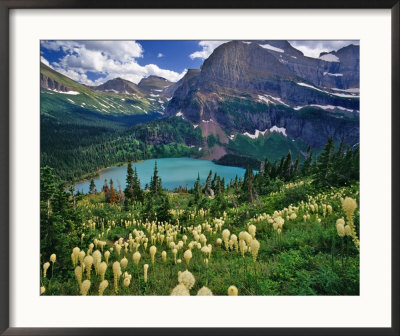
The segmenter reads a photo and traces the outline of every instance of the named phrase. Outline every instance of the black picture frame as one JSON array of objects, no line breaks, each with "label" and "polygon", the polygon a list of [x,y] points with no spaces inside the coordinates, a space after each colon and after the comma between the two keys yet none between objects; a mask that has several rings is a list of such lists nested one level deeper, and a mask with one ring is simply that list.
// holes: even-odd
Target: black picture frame
[{"label": "black picture frame", "polygon": [[[399,111],[399,79],[400,75],[399,64],[400,0],[371,0],[367,1],[355,0],[237,0],[193,0],[186,2],[179,0],[154,0],[150,1],[104,0],[89,1],[69,0],[0,0],[0,192],[0,330],[3,335],[143,335],[147,334],[162,335],[186,335],[190,334],[225,335],[243,335],[246,331],[254,335],[399,335],[399,304],[399,202]],[[10,149],[9,108],[9,17],[11,9],[70,9],[133,8],[159,9],[166,8],[210,9],[229,8],[244,9],[265,8],[296,9],[391,9],[392,81],[392,109],[391,113],[392,129],[392,212],[391,216],[392,238],[392,328],[253,328],[249,330],[242,328],[200,328],[196,329],[178,328],[174,329],[164,328],[126,328],[9,328],[9,321],[9,232],[10,221],[9,212],[10,201],[9,197],[11,190],[9,184],[10,169],[9,164],[12,153]],[[380,309],[375,306],[370,309]]]}]

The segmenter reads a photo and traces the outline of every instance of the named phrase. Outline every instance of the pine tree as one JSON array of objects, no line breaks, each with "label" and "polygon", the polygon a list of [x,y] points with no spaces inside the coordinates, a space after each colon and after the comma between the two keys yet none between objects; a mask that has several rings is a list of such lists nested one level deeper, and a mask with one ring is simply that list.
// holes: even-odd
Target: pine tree
[{"label": "pine tree", "polygon": [[41,168],[40,185],[40,195],[41,201],[46,203],[47,213],[47,218],[51,217],[50,216],[51,206],[51,200],[53,197],[56,190],[56,178],[54,174],[53,169],[47,166]]},{"label": "pine tree", "polygon": [[200,177],[198,172],[198,176],[195,182],[193,191],[194,193],[194,199],[197,204],[201,198],[201,192]]},{"label": "pine tree", "polygon": [[307,156],[302,168],[302,172],[301,170],[303,176],[308,176],[310,173],[312,161],[312,153],[311,148],[312,147],[308,146],[307,151]]},{"label": "pine tree", "polygon": [[124,191],[125,197],[127,203],[131,203],[134,197],[134,172],[132,168],[132,164],[130,161],[127,166],[126,186]]},{"label": "pine tree", "polygon": [[154,195],[159,195],[161,192],[161,180],[158,175],[158,173],[157,160],[155,163],[153,175],[150,182],[150,192]]},{"label": "pine tree", "polygon": [[334,148],[333,139],[334,138],[330,137],[321,154],[317,164],[317,168],[315,176],[315,182],[320,185],[325,185],[332,186],[330,182],[330,178],[332,174],[332,169],[333,165],[332,160],[332,156]]},{"label": "pine tree", "polygon": [[89,193],[93,195],[94,193],[95,195],[95,184],[93,179],[91,179],[89,187]]}]

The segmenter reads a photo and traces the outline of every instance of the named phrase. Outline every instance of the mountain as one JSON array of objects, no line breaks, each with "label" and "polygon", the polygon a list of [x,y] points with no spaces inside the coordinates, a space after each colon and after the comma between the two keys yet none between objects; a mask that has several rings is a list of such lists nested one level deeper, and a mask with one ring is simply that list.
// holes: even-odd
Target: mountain
[{"label": "mountain", "polygon": [[205,137],[213,136],[219,139],[218,145],[210,150],[208,158],[217,159],[228,152],[239,151],[234,144],[239,133],[255,140],[261,135],[267,138],[272,133],[278,133],[288,141],[305,143],[317,148],[325,144],[330,135],[338,142],[343,137],[348,144],[358,143],[359,131],[359,99],[358,95],[359,81],[359,47],[352,45],[333,52],[321,55],[318,60],[305,56],[286,41],[232,41],[219,46],[204,62],[200,71],[193,72],[189,71],[180,82],[180,86],[176,88],[166,110],[166,116],[179,116],[191,122],[195,127],[200,126]]},{"label": "mountain", "polygon": [[140,88],[135,84],[127,80],[118,77],[114,79],[110,80],[105,83],[95,87],[93,87],[94,90],[104,92],[111,92],[118,93],[135,95],[140,96],[144,96],[143,92],[141,92]]},{"label": "mountain", "polygon": [[116,78],[96,87],[90,87],[79,83],[41,63],[40,70],[41,102],[41,114],[44,119],[65,124],[71,123],[81,125],[97,125],[102,124],[104,127],[111,128],[122,126],[128,126],[142,122],[153,120],[162,117],[167,99],[155,99],[145,92],[142,92],[140,88],[135,84],[131,82],[120,78]]},{"label": "mountain", "polygon": [[139,82],[138,87],[145,92],[150,93],[162,92],[165,89],[173,84],[173,83],[162,77],[151,75],[145,78],[144,78]]}]

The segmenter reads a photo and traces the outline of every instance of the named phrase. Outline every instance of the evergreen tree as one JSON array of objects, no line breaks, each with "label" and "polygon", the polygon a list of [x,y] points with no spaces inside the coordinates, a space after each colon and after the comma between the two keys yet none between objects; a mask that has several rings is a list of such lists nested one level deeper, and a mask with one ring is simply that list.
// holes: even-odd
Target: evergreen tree
[{"label": "evergreen tree", "polygon": [[198,172],[198,176],[195,182],[193,190],[194,194],[194,199],[196,204],[198,203],[201,198],[201,192],[200,177]]},{"label": "evergreen tree", "polygon": [[159,178],[158,173],[157,160],[155,163],[153,175],[150,182],[150,192],[154,195],[159,195],[161,192],[161,178]]},{"label": "evergreen tree", "polygon": [[132,201],[134,197],[134,173],[131,162],[129,162],[127,166],[126,185],[124,192],[125,196],[126,202],[130,204]]},{"label": "evergreen tree", "polygon": [[307,151],[307,156],[302,168],[302,174],[303,176],[307,176],[310,174],[312,161],[312,153],[311,148],[312,147],[308,146]]},{"label": "evergreen tree", "polygon": [[56,178],[54,174],[53,169],[47,166],[41,168],[40,185],[40,194],[41,202],[45,202],[46,206],[47,214],[47,218],[51,217],[50,216],[51,206],[51,200],[56,190]]},{"label": "evergreen tree", "polygon": [[333,139],[334,138],[330,137],[321,154],[317,164],[317,169],[315,173],[315,183],[319,185],[332,186],[331,181],[333,164],[332,161],[332,156],[334,148]]},{"label": "evergreen tree", "polygon": [[95,184],[93,179],[91,179],[89,187],[89,193],[93,195],[94,193],[95,195]]}]

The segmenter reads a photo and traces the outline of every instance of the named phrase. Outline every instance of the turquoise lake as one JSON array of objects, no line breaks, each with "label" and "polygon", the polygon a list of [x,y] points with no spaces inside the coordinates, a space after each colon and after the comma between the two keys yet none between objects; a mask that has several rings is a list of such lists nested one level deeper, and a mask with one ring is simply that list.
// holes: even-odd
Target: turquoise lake
[{"label": "turquoise lake", "polygon": [[[152,159],[134,163],[132,167],[136,167],[142,188],[149,184],[154,168],[155,163],[157,160],[158,171],[161,178],[163,188],[171,190],[180,186],[185,187],[192,188],[199,172],[201,183],[204,183],[208,175],[210,170],[218,175],[222,178],[225,178],[225,182],[228,183],[237,176],[243,178],[245,171],[243,168],[218,165],[211,161],[188,158],[165,158],[161,159]],[[105,179],[114,181],[114,186],[117,190],[119,184],[123,190],[125,186],[127,167],[126,163],[124,166],[108,168],[101,171],[98,178],[94,179],[97,191],[101,190],[104,184]],[[89,192],[89,180],[75,185],[75,190],[85,193]]]}]

